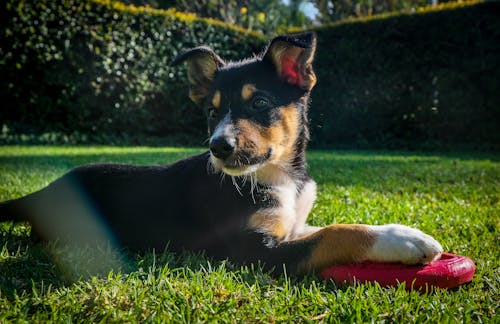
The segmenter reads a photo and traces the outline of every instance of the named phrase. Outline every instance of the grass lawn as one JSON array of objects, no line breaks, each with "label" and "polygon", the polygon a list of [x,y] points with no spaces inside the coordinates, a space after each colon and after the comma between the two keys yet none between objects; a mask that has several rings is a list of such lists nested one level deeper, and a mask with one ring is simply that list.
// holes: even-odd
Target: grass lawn
[{"label": "grass lawn", "polygon": [[[0,224],[0,322],[20,321],[91,321],[133,322],[140,321],[165,322],[391,322],[500,322],[500,155],[481,153],[444,153],[312,151],[308,154],[311,175],[318,181],[319,195],[309,220],[313,225],[326,225],[330,223],[366,223],[370,224],[399,223],[417,227],[437,238],[446,251],[471,257],[477,264],[476,276],[472,283],[453,290],[437,290],[425,293],[408,292],[401,288],[384,288],[370,284],[337,287],[312,275],[306,278],[272,277],[256,267],[240,267],[227,262],[211,262],[198,255],[173,255],[166,253],[153,253],[131,257],[121,269],[98,276],[74,277],[86,254],[83,250],[77,259],[63,260],[55,247],[30,243],[26,236],[29,230],[25,225]],[[141,164],[162,164],[196,153],[200,149],[83,147],[24,147],[0,146],[0,201],[17,197],[41,188],[76,165],[92,162],[115,162]],[[104,264],[109,260],[101,259],[93,262]]]}]

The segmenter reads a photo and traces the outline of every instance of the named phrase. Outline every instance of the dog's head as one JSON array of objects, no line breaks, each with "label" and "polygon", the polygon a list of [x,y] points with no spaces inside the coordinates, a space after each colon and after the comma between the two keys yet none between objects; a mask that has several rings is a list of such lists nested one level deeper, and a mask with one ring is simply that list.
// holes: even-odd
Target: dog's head
[{"label": "dog's head", "polygon": [[206,112],[208,121],[209,141],[212,164],[218,169],[232,176],[237,176],[254,172],[267,165],[276,165],[281,166],[292,163],[297,154],[302,154],[308,139],[307,120],[307,107],[309,93],[317,81],[312,68],[312,62],[316,45],[316,38],[314,33],[274,37],[262,54],[254,58],[235,63],[231,62],[227,63],[209,48],[204,46],[191,49],[181,54],[174,60],[173,65],[188,61],[189,97]]}]

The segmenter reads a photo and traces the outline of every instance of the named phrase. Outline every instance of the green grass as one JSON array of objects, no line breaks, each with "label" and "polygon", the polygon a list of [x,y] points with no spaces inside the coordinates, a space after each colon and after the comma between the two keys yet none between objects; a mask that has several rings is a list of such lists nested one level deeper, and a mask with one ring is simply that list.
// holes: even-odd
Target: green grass
[{"label": "green grass", "polygon": [[[140,256],[132,256],[115,271],[98,276],[77,278],[79,267],[89,260],[85,251],[70,256],[58,253],[56,247],[29,243],[26,225],[1,224],[0,281],[0,322],[17,321],[91,321],[132,322],[141,321],[166,322],[403,322],[500,322],[500,216],[500,154],[421,153],[313,151],[308,154],[311,175],[318,181],[319,195],[309,221],[317,226],[332,223],[400,223],[420,228],[437,238],[447,251],[470,256],[477,264],[476,276],[472,283],[453,290],[437,290],[425,293],[407,292],[402,288],[384,288],[371,284],[337,287],[312,275],[305,278],[272,277],[256,267],[240,267],[228,262],[212,262],[198,255],[173,255],[166,253],[151,253]],[[158,164],[170,162],[201,151],[197,149],[86,147],[8,147],[0,147],[0,200],[17,197],[41,188],[74,166],[86,163],[107,161],[141,164]],[[106,269],[107,259],[96,259],[98,264]]]}]

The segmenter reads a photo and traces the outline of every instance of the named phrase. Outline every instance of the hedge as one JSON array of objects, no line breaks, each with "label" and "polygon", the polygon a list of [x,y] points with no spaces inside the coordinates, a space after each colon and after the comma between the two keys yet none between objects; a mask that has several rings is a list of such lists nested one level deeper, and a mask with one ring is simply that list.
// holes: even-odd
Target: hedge
[{"label": "hedge", "polygon": [[206,136],[205,115],[187,99],[187,86],[184,69],[171,69],[168,65],[180,50],[206,43],[227,58],[239,58],[241,53],[253,53],[265,43],[258,35],[219,22],[169,10],[160,10],[141,7],[127,6],[115,1],[79,0],[7,0],[0,8],[1,43],[0,54],[0,99],[2,103],[0,113],[0,124],[3,128],[3,140],[8,139],[10,134],[69,134],[66,138],[78,141],[87,137],[106,139],[113,135],[124,134],[131,140],[149,136],[184,135],[198,138],[200,145]]},{"label": "hedge", "polygon": [[460,6],[445,10],[385,17],[381,19],[348,22],[318,29],[319,48],[315,66],[319,82],[313,94],[313,102],[311,110],[316,145],[341,147],[434,148],[499,149],[500,142],[500,3],[495,1],[464,7]]},{"label": "hedge", "polygon": [[[238,59],[259,51],[265,43],[261,36],[212,20],[167,10],[128,6],[116,1],[96,0],[7,0],[0,8],[0,101],[0,143],[35,140],[80,142],[85,141],[108,143],[118,136],[128,143],[143,143],[152,137],[170,138],[201,145],[206,136],[204,114],[188,100],[184,68],[171,69],[167,65],[180,50],[201,44],[212,46],[224,58]],[[318,48],[315,66],[319,81],[312,94],[311,117],[313,139],[312,145],[318,147],[451,148],[498,149],[500,145],[500,18],[500,2],[492,1],[465,7],[445,6],[444,10],[378,17],[374,19],[349,21],[318,29]],[[12,134],[29,134],[18,138]]]}]

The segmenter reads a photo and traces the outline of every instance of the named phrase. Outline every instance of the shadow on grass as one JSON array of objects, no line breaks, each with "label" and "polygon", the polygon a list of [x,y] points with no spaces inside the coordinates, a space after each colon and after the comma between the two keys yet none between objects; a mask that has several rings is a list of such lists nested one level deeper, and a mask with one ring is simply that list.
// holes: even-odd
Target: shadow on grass
[{"label": "shadow on grass", "polygon": [[[2,295],[11,300],[15,295],[30,291],[33,288],[40,290],[44,287],[48,287],[59,288],[68,282],[60,272],[48,249],[40,244],[33,244],[29,237],[25,235],[6,233],[1,233],[0,240],[3,249],[2,253],[3,257],[0,263],[0,288]],[[9,256],[4,255],[9,252]]]},{"label": "shadow on grass", "polygon": [[35,242],[29,235],[30,230],[28,225],[24,223],[6,223],[0,225],[0,244],[2,248],[0,262],[0,289],[1,295],[11,300],[17,295],[36,292],[41,293],[69,285],[80,280],[88,279],[95,276],[105,278],[110,272],[117,273],[129,273],[137,269],[130,255],[107,246],[96,246],[88,247],[65,245],[58,242]]},{"label": "shadow on grass", "polygon": [[[315,274],[311,274],[301,277],[288,275],[280,270],[275,272],[267,269],[261,264],[238,265],[226,260],[214,260],[207,257],[202,253],[185,252],[177,254],[171,253],[166,250],[160,253],[153,251],[145,253],[121,253],[120,262],[109,261],[117,256],[105,248],[97,250],[92,250],[85,248],[76,249],[57,246],[53,243],[34,243],[27,235],[2,231],[0,235],[0,243],[3,247],[3,260],[0,260],[0,289],[1,295],[9,300],[13,300],[18,296],[25,294],[44,294],[62,287],[68,287],[75,283],[88,280],[94,277],[105,279],[111,274],[142,279],[146,280],[151,275],[158,277],[166,275],[187,280],[203,281],[205,276],[233,280],[250,286],[257,285],[262,288],[280,286],[303,286],[320,285],[324,291],[345,290],[349,286],[337,286],[330,282],[326,282]],[[9,257],[5,257],[6,251],[10,251]]]}]

